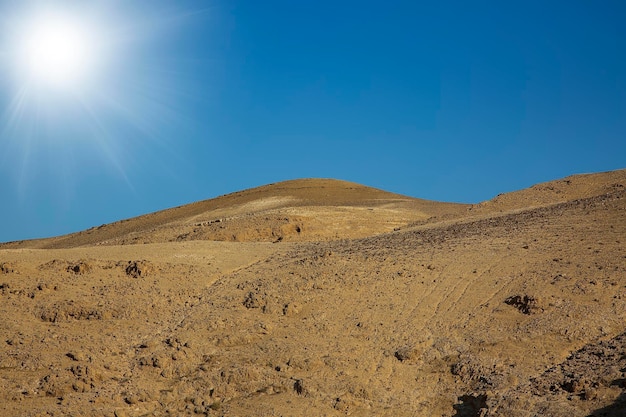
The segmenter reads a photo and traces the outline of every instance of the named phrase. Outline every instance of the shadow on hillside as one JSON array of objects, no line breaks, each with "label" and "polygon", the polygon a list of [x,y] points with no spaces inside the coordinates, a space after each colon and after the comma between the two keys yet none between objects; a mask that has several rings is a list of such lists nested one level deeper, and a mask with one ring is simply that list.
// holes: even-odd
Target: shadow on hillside
[{"label": "shadow on hillside", "polygon": [[606,407],[597,410],[590,414],[589,417],[622,417],[626,416],[626,393],[622,393],[615,401],[614,403]]},{"label": "shadow on hillside", "polygon": [[[486,399],[486,395],[464,395],[459,397],[460,403],[453,406],[456,412],[453,417],[481,417],[487,408]],[[626,392],[620,395],[612,404],[603,408],[596,410],[587,416],[589,417],[626,417]]]},{"label": "shadow on hillside", "polygon": [[487,408],[486,399],[487,401],[487,396],[483,394],[479,394],[477,395],[464,395],[459,397],[460,403],[453,406],[456,412],[453,417],[480,417],[482,410]]}]

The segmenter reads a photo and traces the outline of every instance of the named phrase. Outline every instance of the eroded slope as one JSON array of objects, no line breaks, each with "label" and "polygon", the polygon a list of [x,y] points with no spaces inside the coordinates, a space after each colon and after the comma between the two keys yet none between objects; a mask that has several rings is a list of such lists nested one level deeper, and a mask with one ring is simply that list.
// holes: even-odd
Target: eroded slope
[{"label": "eroded slope", "polygon": [[[626,313],[626,191],[618,185],[577,195],[563,202],[437,222],[361,239],[276,244],[193,241],[146,245],[104,246],[66,250],[0,250],[0,317],[5,325],[0,330],[0,410],[2,415],[204,415],[315,416],[368,415],[407,416],[550,415],[555,416],[622,415],[624,402],[623,337]],[[605,184],[623,184],[608,175]]]}]

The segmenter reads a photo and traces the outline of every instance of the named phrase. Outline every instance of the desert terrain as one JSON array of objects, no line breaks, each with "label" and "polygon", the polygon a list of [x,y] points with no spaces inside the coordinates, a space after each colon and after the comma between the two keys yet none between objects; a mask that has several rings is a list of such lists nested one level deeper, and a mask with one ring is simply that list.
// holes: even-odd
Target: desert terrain
[{"label": "desert terrain", "polygon": [[247,190],[58,237],[0,244],[0,416],[466,416],[626,416],[626,170],[604,173],[576,175],[505,194],[475,205],[435,202],[395,194],[344,181],[324,179],[293,180]]}]

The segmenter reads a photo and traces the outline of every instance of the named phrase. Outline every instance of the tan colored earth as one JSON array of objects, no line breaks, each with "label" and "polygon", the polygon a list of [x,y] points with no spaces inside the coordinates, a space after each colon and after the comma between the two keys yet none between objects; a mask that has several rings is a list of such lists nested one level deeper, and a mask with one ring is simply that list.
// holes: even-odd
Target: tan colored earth
[{"label": "tan colored earth", "polygon": [[416,199],[337,180],[295,180],[252,189],[55,238],[0,244],[0,416],[504,416],[626,416],[626,170],[604,173],[573,176],[504,195],[476,205],[441,203]]}]

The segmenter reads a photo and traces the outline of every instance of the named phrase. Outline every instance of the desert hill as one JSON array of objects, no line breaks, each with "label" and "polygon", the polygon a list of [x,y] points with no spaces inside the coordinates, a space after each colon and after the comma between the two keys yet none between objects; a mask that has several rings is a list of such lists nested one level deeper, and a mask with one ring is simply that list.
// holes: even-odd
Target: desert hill
[{"label": "desert hill", "polygon": [[606,194],[623,188],[626,180],[626,170],[617,170],[617,171],[589,174],[574,175],[558,180],[537,184],[527,189],[498,195],[491,200],[475,205],[470,209],[477,213],[485,212],[490,213],[534,208]]},{"label": "desert hill", "polygon": [[[10,416],[82,415],[133,416],[201,415],[212,416],[624,416],[626,407],[626,170],[575,176],[503,195],[473,206],[427,202],[333,180],[300,180],[254,189],[60,238],[3,245],[0,252],[0,414]],[[302,234],[260,234],[257,229],[271,227],[273,215],[298,219]],[[217,220],[228,224],[230,239],[215,232],[184,235],[198,225]],[[369,218],[374,225],[353,231]],[[332,232],[322,230],[335,219]]]},{"label": "desert hill", "polygon": [[310,241],[363,237],[392,230],[419,220],[423,221],[438,216],[456,216],[463,212],[466,205],[428,201],[392,193],[344,181],[325,179],[303,179],[282,182],[259,187],[106,225],[62,237],[4,244],[4,248],[67,248],[94,245],[117,245],[198,240],[239,241],[264,241],[273,242],[285,240]]}]

